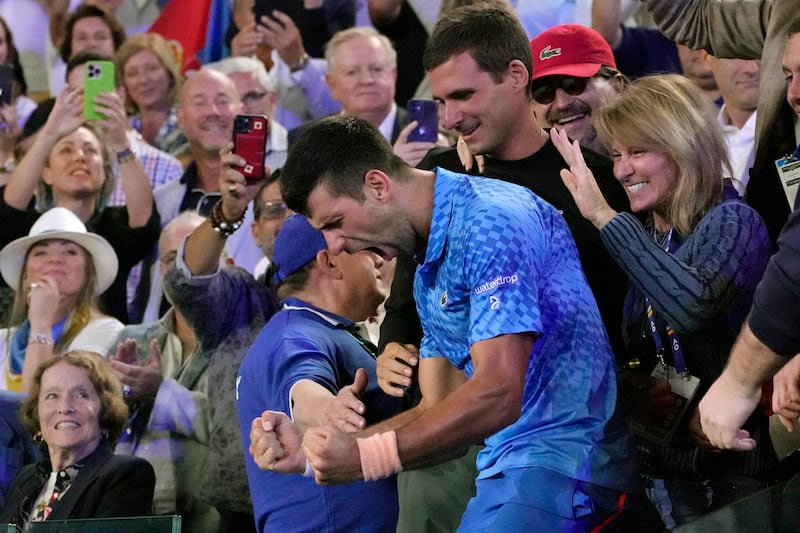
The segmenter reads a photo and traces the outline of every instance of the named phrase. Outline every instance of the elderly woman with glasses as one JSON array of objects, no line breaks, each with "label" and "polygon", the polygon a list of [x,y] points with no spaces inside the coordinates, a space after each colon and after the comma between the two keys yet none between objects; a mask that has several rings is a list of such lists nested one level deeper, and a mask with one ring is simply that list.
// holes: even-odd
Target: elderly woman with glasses
[{"label": "elderly woman with glasses", "polygon": [[20,412],[23,423],[46,449],[46,459],[40,463],[28,465],[19,472],[11,485],[6,502],[0,514],[0,523],[16,523],[18,532],[27,530],[33,522],[88,518],[138,516],[151,514],[155,477],[153,469],[146,460],[134,457],[113,455],[113,446],[126,424],[128,412],[119,382],[98,354],[84,351],[72,351],[48,360],[36,370],[29,397],[23,402]]}]

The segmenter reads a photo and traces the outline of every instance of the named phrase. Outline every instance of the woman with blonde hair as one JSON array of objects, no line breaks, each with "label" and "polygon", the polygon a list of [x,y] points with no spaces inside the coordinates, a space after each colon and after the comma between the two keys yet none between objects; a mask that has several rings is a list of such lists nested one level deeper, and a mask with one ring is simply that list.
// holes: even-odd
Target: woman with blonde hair
[{"label": "woman with blonde hair", "polygon": [[117,258],[112,247],[102,237],[88,232],[82,222],[69,209],[56,207],[43,214],[32,227],[28,236],[15,240],[0,250],[0,274],[16,292],[9,328],[0,330],[0,356],[4,378],[0,384],[0,390],[29,392],[35,369],[61,351],[79,349],[105,354],[114,343],[123,326],[119,321],[100,313],[96,304],[97,295],[109,287],[117,273]]},{"label": "woman with blonde hair", "polygon": [[153,33],[134,35],[126,40],[115,54],[116,67],[121,74],[126,91],[126,106],[131,117],[130,122],[131,127],[139,132],[148,143],[173,155],[178,155],[187,142],[178,125],[175,111],[182,78],[174,50],[161,35]]},{"label": "woman with blonde hair", "polygon": [[749,453],[714,450],[700,428],[696,405],[722,371],[731,348],[750,307],[754,290],[762,276],[770,254],[769,236],[761,216],[739,199],[725,179],[731,175],[726,146],[712,104],[692,82],[677,74],[639,78],[617,98],[594,113],[594,126],[613,158],[615,176],[625,188],[633,211],[648,215],[644,226],[631,214],[614,212],[604,200],[583,160],[577,141],[571,143],[564,131],[551,130],[551,137],[571,168],[560,173],[583,215],[599,229],[606,248],[629,277],[630,284],[623,312],[623,333],[628,351],[628,368],[622,372],[620,387],[638,440],[637,447],[648,496],[668,528],[673,528],[763,488],[777,460],[769,437],[767,416],[756,412],[746,426],[760,445]]}]

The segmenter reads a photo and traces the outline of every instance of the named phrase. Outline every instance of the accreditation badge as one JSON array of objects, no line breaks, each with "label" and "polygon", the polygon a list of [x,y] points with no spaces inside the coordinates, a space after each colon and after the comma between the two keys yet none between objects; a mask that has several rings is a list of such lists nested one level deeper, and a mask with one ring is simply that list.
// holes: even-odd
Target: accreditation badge
[{"label": "accreditation badge", "polygon": [[794,206],[798,188],[800,185],[800,158],[793,155],[778,159],[775,163],[785,194],[790,206]]},{"label": "accreditation badge", "polygon": [[661,446],[668,446],[677,428],[683,420],[699,386],[700,382],[699,378],[687,373],[680,373],[671,365],[656,364],[650,377],[658,381],[668,381],[671,386],[671,392],[673,396],[673,404],[670,411],[665,415],[643,417],[633,417],[632,426],[634,433]]}]

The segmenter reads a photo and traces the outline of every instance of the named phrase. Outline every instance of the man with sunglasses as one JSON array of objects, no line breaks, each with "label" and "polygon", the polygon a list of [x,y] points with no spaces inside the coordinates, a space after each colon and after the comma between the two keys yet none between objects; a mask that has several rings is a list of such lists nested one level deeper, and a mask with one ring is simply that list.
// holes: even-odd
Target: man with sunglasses
[{"label": "man with sunglasses", "polygon": [[532,82],[534,115],[541,126],[563,128],[572,139],[578,140],[582,146],[601,154],[608,153],[598,138],[592,122],[592,112],[618,95],[628,81],[617,71],[613,52],[602,36],[593,29],[578,24],[566,24],[553,27],[541,33],[530,42],[533,56],[533,69]]},{"label": "man with sunglasses", "polygon": [[264,258],[256,264],[253,273],[257,279],[265,273],[271,262],[276,237],[288,215],[291,214],[282,198],[278,178],[281,170],[276,170],[267,178],[253,201],[253,220],[251,224],[251,233],[257,244],[264,254]]}]

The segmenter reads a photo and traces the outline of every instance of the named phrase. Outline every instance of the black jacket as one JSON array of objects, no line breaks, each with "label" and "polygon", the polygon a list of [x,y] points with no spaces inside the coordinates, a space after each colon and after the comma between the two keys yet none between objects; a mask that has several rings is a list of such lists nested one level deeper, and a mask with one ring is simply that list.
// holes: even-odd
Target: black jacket
[{"label": "black jacket", "polygon": [[[146,460],[131,456],[114,455],[110,446],[102,442],[95,451],[89,455],[69,489],[59,501],[54,503],[48,520],[137,516],[152,515],[153,494],[155,483],[155,475],[152,467]],[[48,479],[51,470],[49,459],[39,463],[27,465],[21,470],[12,483],[4,506],[0,515],[0,524],[13,522],[18,510],[23,506],[31,507]]]}]

